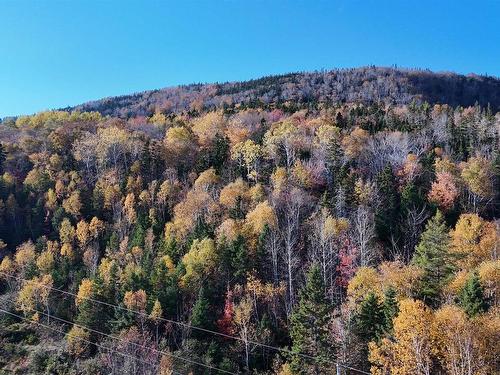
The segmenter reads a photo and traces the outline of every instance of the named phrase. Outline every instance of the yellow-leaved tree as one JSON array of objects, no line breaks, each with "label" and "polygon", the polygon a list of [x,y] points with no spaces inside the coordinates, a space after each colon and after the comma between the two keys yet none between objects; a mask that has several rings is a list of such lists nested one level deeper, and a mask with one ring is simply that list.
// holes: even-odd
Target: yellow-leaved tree
[{"label": "yellow-leaved tree", "polygon": [[369,138],[369,132],[356,126],[349,135],[345,136],[342,142],[342,146],[346,155],[350,158],[354,158],[358,156],[365,148]]},{"label": "yellow-leaved tree", "polygon": [[204,280],[212,274],[216,267],[218,258],[216,251],[215,242],[211,239],[205,238],[202,240],[195,240],[192,244],[189,252],[183,256],[182,261],[186,271],[181,280],[181,284],[188,289],[195,290],[201,286]]},{"label": "yellow-leaved tree", "polygon": [[15,259],[16,267],[21,273],[23,275],[35,265],[36,255],[35,250],[35,246],[32,241],[27,241],[17,247],[14,259]]},{"label": "yellow-leaved tree", "polygon": [[180,126],[176,126],[168,129],[168,130],[163,141],[164,143],[166,153],[166,157],[170,164],[182,168],[189,168],[192,164],[196,156],[197,147],[194,136],[187,128]]},{"label": "yellow-leaved tree", "polygon": [[477,266],[482,262],[494,259],[499,239],[497,229],[494,223],[486,221],[476,214],[461,214],[454,230],[451,231],[451,252],[455,254],[458,258],[458,263],[461,268],[469,270]]},{"label": "yellow-leaved tree", "polygon": [[91,336],[90,332],[78,326],[73,326],[70,330],[67,335],[67,339],[68,351],[72,356],[78,357],[82,356],[87,353],[90,347],[90,342]]},{"label": "yellow-leaved tree", "polygon": [[431,349],[431,335],[432,311],[427,307],[421,301],[409,299],[401,300],[399,306],[400,311],[398,316],[394,320],[394,333],[392,339],[386,338],[382,339],[379,343],[371,342],[369,345],[369,359],[372,364],[371,373],[377,375],[386,375],[391,374],[398,375],[430,375],[432,370]]},{"label": "yellow-leaved tree", "polygon": [[253,140],[247,140],[243,141],[236,144],[231,148],[231,159],[237,161],[240,167],[245,167],[247,171],[247,177],[252,179],[257,180],[258,176],[259,162],[263,155],[262,147],[258,143],[257,145]]},{"label": "yellow-leaved tree", "polygon": [[271,228],[276,228],[277,224],[277,219],[276,214],[274,210],[267,201],[264,201],[258,204],[257,204],[255,208],[246,215],[245,223],[250,232],[251,233],[256,236],[260,235],[266,226],[266,225]]},{"label": "yellow-leaved tree", "polygon": [[[483,375],[495,373],[494,362],[491,357],[491,353],[495,351],[495,344],[498,350],[498,343],[491,345],[494,347],[488,347],[489,340],[492,338],[492,329],[499,329],[495,324],[495,319],[487,321],[483,319],[469,319],[464,311],[455,305],[448,305],[442,307],[435,312],[431,333],[433,344],[433,352],[441,364],[448,374],[470,374]],[[498,325],[498,317],[496,323]]]},{"label": "yellow-leaved tree", "polygon": [[217,135],[221,136],[224,134],[226,127],[226,122],[222,113],[220,112],[210,112],[197,118],[193,121],[192,128],[193,133],[196,135],[201,146],[207,146],[211,144]]}]

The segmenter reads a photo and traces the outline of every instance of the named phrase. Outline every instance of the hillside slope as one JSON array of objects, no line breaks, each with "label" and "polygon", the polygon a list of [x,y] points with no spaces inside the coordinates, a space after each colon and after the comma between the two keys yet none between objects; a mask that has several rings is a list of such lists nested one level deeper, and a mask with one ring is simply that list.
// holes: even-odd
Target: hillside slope
[{"label": "hillside slope", "polygon": [[192,109],[212,108],[242,104],[255,107],[277,106],[291,100],[296,105],[309,105],[321,102],[333,104],[346,102],[369,103],[379,102],[395,104],[408,104],[414,100],[458,106],[469,106],[478,103],[483,106],[490,105],[494,111],[500,110],[500,78],[472,75],[465,76],[452,73],[436,73],[426,70],[410,70],[376,67],[359,68],[305,73],[293,73],[276,76],[270,76],[243,82],[238,82],[207,84],[194,84],[107,98],[86,103],[69,109],[73,110],[98,111],[105,115],[128,117],[150,115],[156,110],[176,113]]}]

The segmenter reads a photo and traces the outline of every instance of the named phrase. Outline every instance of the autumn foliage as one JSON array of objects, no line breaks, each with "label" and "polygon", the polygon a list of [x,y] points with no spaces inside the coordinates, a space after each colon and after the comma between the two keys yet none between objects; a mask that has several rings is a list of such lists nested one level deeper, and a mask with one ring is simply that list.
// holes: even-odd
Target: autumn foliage
[{"label": "autumn foliage", "polygon": [[[335,361],[347,367],[377,374],[494,374],[498,369],[498,344],[500,296],[498,115],[490,107],[435,105],[398,96],[402,86],[384,88],[398,100],[369,100],[386,80],[373,79],[369,69],[351,73],[366,93],[362,95],[344,80],[347,73],[284,76],[245,84],[198,85],[167,92],[161,91],[93,104],[103,112],[53,111],[1,121],[0,126],[0,289],[2,308],[26,318],[30,323],[9,316],[0,322],[0,367],[23,362],[32,373],[83,374],[133,373],[138,374],[208,373],[309,374],[336,373]],[[65,332],[65,339],[40,324]],[[129,106],[136,99],[149,105]],[[310,81],[314,75],[330,81]],[[298,88],[321,87],[322,92]]]}]

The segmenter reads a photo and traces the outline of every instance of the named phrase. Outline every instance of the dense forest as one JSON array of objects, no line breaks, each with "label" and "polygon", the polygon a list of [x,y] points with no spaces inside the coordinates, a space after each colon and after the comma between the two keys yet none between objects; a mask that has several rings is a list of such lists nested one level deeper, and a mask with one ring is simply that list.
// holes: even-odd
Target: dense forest
[{"label": "dense forest", "polygon": [[308,73],[294,73],[278,76],[270,76],[248,81],[216,84],[197,84],[175,87],[94,101],[65,110],[97,111],[104,115],[126,118],[139,116],[151,116],[154,112],[175,113],[193,110],[211,110],[241,105],[252,108],[281,108],[295,111],[298,107],[343,103],[375,104],[409,104],[414,101],[435,104],[447,104],[453,106],[472,106],[478,104],[484,107],[490,106],[495,112],[500,110],[500,79],[493,77],[472,75],[466,76],[450,73],[436,73],[426,70],[415,70],[374,67],[354,68]]},{"label": "dense forest", "polygon": [[0,374],[345,374],[496,374],[500,366],[500,262],[498,253],[500,200],[500,81],[494,78],[377,68],[285,75],[240,83],[193,85],[101,100],[73,108],[4,119],[0,127]]}]

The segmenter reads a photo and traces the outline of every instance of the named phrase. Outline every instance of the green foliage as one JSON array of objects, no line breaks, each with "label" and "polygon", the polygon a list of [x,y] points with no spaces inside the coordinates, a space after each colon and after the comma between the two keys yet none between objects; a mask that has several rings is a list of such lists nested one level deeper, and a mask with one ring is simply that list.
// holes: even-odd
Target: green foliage
[{"label": "green foliage", "polygon": [[135,246],[142,247],[144,246],[145,231],[141,224],[139,224],[134,226],[134,230],[133,230],[130,242],[130,246],[131,248]]},{"label": "green foliage", "polygon": [[[327,370],[327,361],[332,359],[333,346],[329,339],[328,321],[330,320],[331,308],[328,302],[325,298],[325,288],[322,279],[320,269],[317,265],[312,265],[308,273],[306,283],[300,294],[300,300],[291,317],[290,335],[292,340],[292,345],[290,357],[292,370],[298,374],[316,373]],[[312,360],[299,355],[299,353],[314,357],[317,360]]]},{"label": "green foliage", "polygon": [[393,328],[393,319],[398,315],[399,309],[398,303],[396,297],[396,290],[392,287],[388,287],[385,292],[383,306],[382,306],[384,317],[384,324],[386,332],[391,332]]},{"label": "green foliage", "polygon": [[[330,373],[339,347],[339,360],[368,370],[368,343],[397,345],[398,328],[413,340],[413,324],[403,320],[405,300],[418,297],[437,310],[454,297],[471,318],[496,312],[498,301],[493,286],[496,235],[494,220],[499,217],[497,184],[499,175],[498,136],[493,130],[498,114],[477,106],[465,108],[414,102],[408,105],[370,104],[369,98],[390,78],[401,84],[388,91],[395,104],[409,99],[395,72],[368,68],[352,72],[293,74],[246,82],[172,89],[166,101],[161,91],[94,103],[107,114],[53,111],[3,121],[0,138],[0,266],[4,272],[28,279],[51,276],[54,287],[77,294],[84,279],[91,297],[117,307],[61,297],[55,292],[36,304],[56,316],[114,335],[132,338],[145,346],[172,351],[231,372],[280,373]],[[34,363],[25,369],[34,373],[95,374],[113,372],[95,347],[82,358],[69,357],[69,352],[35,352],[40,337],[55,346],[60,338],[30,324],[30,334],[5,330],[13,322],[2,319],[0,326],[0,369],[23,355]],[[421,234],[423,221],[432,205],[429,194],[439,168],[457,188],[452,208],[446,211],[448,223],[456,227],[451,243],[442,214],[438,212]],[[178,329],[176,324],[127,312],[118,307],[135,304],[135,297],[148,315],[157,300],[156,316],[241,337],[242,341],[227,340],[195,330]],[[21,285],[0,276],[0,293],[15,302]],[[481,279],[474,273],[458,295],[454,287],[458,268],[465,274],[480,269]],[[245,340],[293,350],[288,358]],[[454,222],[473,211],[481,226],[471,222],[460,229]],[[480,85],[490,85],[492,77],[466,78]],[[23,255],[20,244],[36,242],[35,250]],[[473,348],[491,347],[489,339],[481,336]],[[359,94],[367,100],[362,103],[341,101]],[[344,88],[332,97],[332,79]],[[317,220],[319,210],[324,210],[332,222]],[[477,356],[488,367],[492,357],[482,353]],[[430,372],[442,371],[441,356]],[[468,256],[455,262],[450,252]],[[304,280],[305,264],[315,263]],[[371,265],[356,271],[361,259]],[[96,334],[90,338],[98,344],[104,340]],[[387,149],[380,152],[372,147],[378,143]],[[485,185],[488,195],[475,194]],[[195,365],[183,370],[203,371]],[[412,78],[430,74],[413,72]],[[50,267],[43,267],[44,259],[50,259]],[[415,250],[412,264],[406,264]]]},{"label": "green foliage", "polygon": [[152,295],[158,299],[161,304],[164,314],[168,316],[172,316],[175,314],[177,306],[179,292],[178,283],[178,270],[170,270],[163,260],[156,260],[154,269],[151,278]]},{"label": "green foliage", "polygon": [[413,259],[413,263],[418,266],[423,270],[423,275],[420,285],[420,293],[423,300],[430,305],[435,305],[438,303],[442,287],[448,280],[454,269],[453,263],[453,259],[449,252],[449,244],[450,240],[448,231],[441,212],[437,211],[436,215],[429,220],[421,237],[420,243],[416,247]]},{"label": "green foliage", "polygon": [[206,152],[202,154],[199,161],[198,160],[197,170],[201,172],[208,169],[212,166],[219,173],[221,172],[225,162],[227,160],[229,153],[229,142],[227,138],[219,134],[216,134],[215,138],[210,146]]},{"label": "green foliage", "polygon": [[372,341],[379,341],[386,329],[386,319],[384,305],[379,300],[377,296],[373,293],[369,293],[360,304],[359,311],[355,319],[355,323],[357,334],[363,341],[366,344]]},{"label": "green foliage", "polygon": [[477,272],[474,272],[468,279],[466,283],[462,289],[459,296],[459,304],[467,314],[469,317],[473,317],[484,312],[488,309],[489,305],[487,300],[484,294],[484,290],[481,284],[479,276]]},{"label": "green foliage", "polygon": [[411,209],[415,207],[422,207],[425,203],[421,193],[414,182],[410,182],[404,186],[401,192],[401,211],[405,214]]},{"label": "green foliage", "polygon": [[179,246],[175,237],[171,238],[165,239],[162,242],[162,252],[164,255],[168,255],[172,260],[175,264],[176,263],[180,260],[181,256],[181,250]]},{"label": "green foliage", "polygon": [[99,277],[94,279],[95,291],[89,297],[89,299],[85,299],[79,302],[78,307],[78,313],[75,319],[76,323],[89,328],[106,332],[108,328],[112,312],[110,308],[104,305],[92,301],[91,299],[102,301],[105,301],[106,296],[102,282]]},{"label": "green foliage", "polygon": [[229,247],[229,257],[233,271],[233,275],[236,279],[241,280],[245,277],[247,273],[250,269],[250,261],[247,246],[246,248],[245,240],[243,236],[239,235],[235,241],[233,241]]},{"label": "green foliage", "polygon": [[[214,329],[213,311],[211,307],[207,292],[205,287],[201,287],[197,298],[192,310],[190,318],[190,324],[193,326],[198,327],[203,329],[212,330]],[[210,335],[208,335],[204,332],[197,330],[193,330],[191,337],[198,339],[203,339],[210,338]]]},{"label": "green foliage", "polygon": [[398,191],[396,178],[390,165],[387,165],[378,175],[376,180],[380,197],[379,207],[376,213],[375,219],[376,229],[379,238],[388,245],[390,245],[392,240],[398,240],[400,235],[398,227],[396,224],[399,220],[400,212],[400,196]]}]

